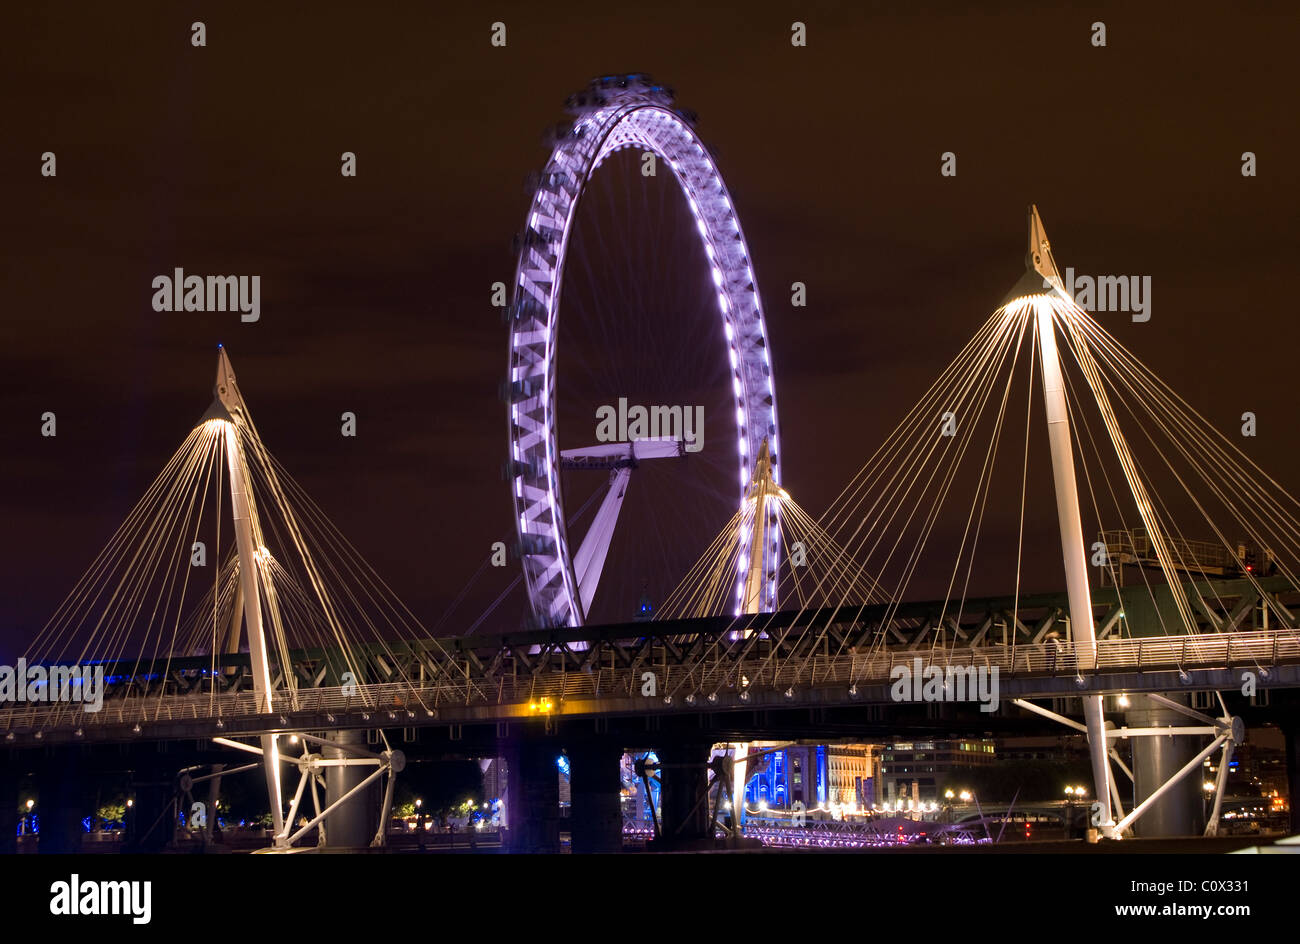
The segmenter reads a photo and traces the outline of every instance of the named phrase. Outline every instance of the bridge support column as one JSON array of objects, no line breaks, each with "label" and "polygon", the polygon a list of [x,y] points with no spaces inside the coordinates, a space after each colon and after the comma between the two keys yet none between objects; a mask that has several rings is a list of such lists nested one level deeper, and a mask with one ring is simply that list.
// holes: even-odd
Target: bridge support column
[{"label": "bridge support column", "polygon": [[[1134,834],[1143,838],[1199,836],[1205,828],[1203,776],[1195,771],[1173,787],[1133,824]],[[1132,737],[1134,787],[1134,805],[1142,802],[1190,761],[1204,745],[1204,739],[1192,736]],[[1187,718],[1142,696],[1130,696],[1134,703],[1125,713],[1125,723],[1132,727],[1184,726],[1189,723]],[[1166,697],[1186,703],[1187,697],[1172,693]]]},{"label": "bridge support column", "polygon": [[141,745],[133,764],[131,806],[127,809],[124,852],[152,854],[157,853],[174,841],[176,826],[176,810],[174,800],[177,770],[164,764],[161,756],[156,756],[153,746]]},{"label": "bridge support column", "polygon": [[1287,780],[1288,785],[1289,835],[1300,835],[1300,718],[1294,711],[1283,723],[1281,727],[1284,738]]},{"label": "bridge support column", "polygon": [[508,775],[506,771],[507,763],[503,757],[480,758],[479,763],[483,779],[483,788],[487,797],[498,802],[497,815],[500,828],[509,829],[509,792]]},{"label": "bridge support column", "polygon": [[[369,846],[378,826],[376,809],[378,802],[373,785],[343,804],[322,822],[325,833],[324,844],[327,848],[365,848]],[[373,772],[374,767],[356,766],[337,766],[327,768],[324,807],[331,805]],[[364,731],[343,729],[328,735],[329,740],[341,745],[348,745],[363,750],[368,750]],[[325,759],[334,760],[356,757],[341,748],[323,747],[322,752]]]},{"label": "bridge support column", "polygon": [[656,751],[660,761],[661,792],[660,796],[662,837],[653,844],[658,849],[679,849],[713,845],[714,837],[708,793],[708,763],[712,743],[691,741],[665,745]]},{"label": "bridge support column", "polygon": [[573,853],[619,853],[622,848],[622,824],[620,763],[623,751],[618,743],[582,741],[569,745],[571,803],[570,826]]},{"label": "bridge support column", "polygon": [[93,770],[87,771],[88,759],[75,749],[64,748],[45,758],[39,769],[37,777],[40,799],[38,852],[42,854],[74,854],[81,851],[83,832],[82,819],[92,813],[86,787],[93,777]]},{"label": "bridge support column", "polygon": [[202,829],[203,841],[205,847],[213,842],[218,820],[218,802],[220,797],[221,773],[225,768],[226,764],[214,764],[211,772],[217,774],[208,783],[208,789],[206,802],[207,816],[205,825]]},{"label": "bridge support column", "polygon": [[508,818],[507,851],[514,853],[560,853],[559,773],[556,761],[560,748],[551,738],[538,738],[516,740],[505,748],[508,784]]},{"label": "bridge support column", "polygon": [[16,752],[5,752],[0,758],[0,855],[9,855],[16,854],[18,850],[17,842],[19,791],[19,767],[21,763]]}]

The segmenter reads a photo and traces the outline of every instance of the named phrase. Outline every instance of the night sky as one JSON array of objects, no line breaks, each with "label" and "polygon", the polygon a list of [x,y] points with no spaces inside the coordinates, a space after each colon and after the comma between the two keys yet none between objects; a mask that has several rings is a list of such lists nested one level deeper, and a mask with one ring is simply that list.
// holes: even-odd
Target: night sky
[{"label": "night sky", "polygon": [[[1153,280],[1152,320],[1137,325],[1121,312],[1098,319],[1217,426],[1234,431],[1244,410],[1259,414],[1259,435],[1242,448],[1296,492],[1294,234],[1298,203],[1294,65],[1300,22],[1289,8],[1178,5],[1176,16],[1089,5],[1006,4],[981,14],[842,2],[770,4],[468,5],[113,4],[0,13],[6,127],[1,141],[3,342],[0,346],[0,575],[0,662],[35,634],[210,403],[218,341],[225,344],[266,444],[426,625],[435,625],[499,540],[513,543],[511,500],[500,470],[506,454],[505,408],[497,393],[506,368],[507,335],[488,293],[514,271],[511,241],[527,211],[526,175],[544,165],[543,129],[564,118],[564,98],[601,73],[643,71],[672,86],[714,151],[745,228],[766,308],[782,429],[783,483],[814,516],[823,509],[1023,272],[1026,204],[1039,205],[1059,263],[1083,273],[1148,275]],[[242,324],[237,313],[153,312],[151,280],[178,267],[194,274],[260,274],[262,319]],[[516,567],[484,571],[442,633],[471,622],[518,573]],[[1054,521],[1036,518],[1026,541],[1057,553]],[[1045,554],[1036,589],[1061,587],[1059,558]],[[517,627],[520,603],[514,600],[483,631]],[[357,413],[358,437],[339,436],[339,414]],[[789,285],[806,282],[808,307],[791,308]],[[808,47],[791,47],[790,23],[807,23]],[[489,45],[492,21],[506,22],[507,47]],[[356,152],[357,177],[340,176],[341,152]],[[40,436],[43,412],[57,413],[57,438]],[[57,177],[40,176],[42,152],[56,152]],[[207,47],[190,45],[192,21],[205,21]],[[1242,152],[1256,152],[1258,177],[1241,175]],[[957,154],[957,176],[940,176],[942,152]],[[1106,22],[1107,47],[1090,44],[1095,20]]]}]

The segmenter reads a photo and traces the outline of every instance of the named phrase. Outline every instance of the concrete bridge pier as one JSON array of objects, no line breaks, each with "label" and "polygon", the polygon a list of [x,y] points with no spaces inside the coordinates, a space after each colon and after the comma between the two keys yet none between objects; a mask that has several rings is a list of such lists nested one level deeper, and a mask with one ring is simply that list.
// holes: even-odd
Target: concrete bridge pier
[{"label": "concrete bridge pier", "polygon": [[1279,725],[1284,738],[1286,771],[1288,787],[1289,835],[1300,835],[1300,713],[1293,709]]},{"label": "concrete bridge pier", "polygon": [[[1206,744],[1205,737],[1187,736],[1131,738],[1134,797],[1125,806],[1126,813],[1150,795],[1193,758]],[[1143,838],[1152,838],[1201,835],[1205,827],[1203,775],[1196,770],[1174,786],[1134,823],[1134,835]],[[1125,724],[1131,727],[1185,726],[1196,722],[1141,695],[1131,695],[1132,705],[1124,714]],[[1188,704],[1188,696],[1172,693],[1165,697]]]},{"label": "concrete bridge pier", "polygon": [[550,738],[522,738],[506,743],[501,752],[506,759],[508,785],[507,796],[509,826],[506,841],[507,851],[514,853],[560,853],[559,773],[556,761],[560,750],[559,745]]},{"label": "concrete bridge pier", "polygon": [[83,832],[82,819],[92,813],[93,793],[87,797],[87,785],[92,778],[87,778],[88,759],[78,750],[62,749],[41,760],[37,775],[41,808],[38,812],[40,822],[38,852],[42,854],[73,854],[81,851]]},{"label": "concrete bridge pier", "polygon": [[712,810],[708,798],[708,764],[713,742],[701,741],[682,741],[661,746],[656,752],[660,762],[661,791],[660,796],[662,836],[651,843],[656,850],[672,850],[713,846],[714,831],[710,818]]},{"label": "concrete bridge pier", "polygon": [[602,741],[578,741],[569,746],[571,805],[570,828],[573,853],[619,853],[622,848],[622,821],[620,764],[623,750],[619,743]]},{"label": "concrete bridge pier", "polygon": [[18,850],[17,833],[19,818],[18,812],[21,762],[15,752],[7,752],[0,756],[0,855],[16,854]]},{"label": "concrete bridge pier", "polygon": [[174,840],[176,827],[176,808],[174,803],[177,773],[174,765],[161,763],[161,758],[150,757],[137,760],[133,765],[131,806],[127,810],[124,852],[153,854],[159,852]]},{"label": "concrete bridge pier", "polygon": [[[342,805],[323,821],[325,836],[323,845],[328,848],[368,848],[377,830],[379,798],[376,789],[379,784],[373,784],[358,795]],[[326,783],[324,807],[328,807],[352,789],[374,771],[374,766],[334,766],[326,769]],[[351,746],[361,750],[368,750],[364,730],[341,730],[327,737],[336,744]],[[340,748],[324,747],[321,752],[326,760],[346,759],[356,756]],[[309,818],[315,815],[308,799],[303,808]],[[304,838],[310,841],[310,834]]]}]

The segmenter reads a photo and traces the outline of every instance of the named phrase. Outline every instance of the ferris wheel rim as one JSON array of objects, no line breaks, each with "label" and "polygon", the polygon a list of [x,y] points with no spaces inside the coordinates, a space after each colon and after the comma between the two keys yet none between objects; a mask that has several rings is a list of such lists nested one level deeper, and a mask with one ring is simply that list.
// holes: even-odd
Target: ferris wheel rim
[{"label": "ferris wheel rim", "polygon": [[[671,95],[646,81],[610,90],[601,84],[609,79],[593,81],[587,89],[600,104],[577,110],[577,119],[557,137],[551,156],[534,190],[519,247],[508,315],[510,326],[509,372],[506,388],[510,456],[508,464],[518,544],[530,604],[536,621],[550,627],[582,625],[585,619],[568,539],[561,485],[555,395],[557,337],[565,263],[577,209],[594,174],[613,152],[636,146],[666,163],[689,205],[711,269],[728,350],[728,367],[733,383],[741,504],[762,443],[768,442],[775,479],[779,444],[774,384],[764,316],[748,245],[722,175],[687,117],[671,106]],[[771,547],[771,604],[775,603],[775,574],[778,550],[775,537]]]}]

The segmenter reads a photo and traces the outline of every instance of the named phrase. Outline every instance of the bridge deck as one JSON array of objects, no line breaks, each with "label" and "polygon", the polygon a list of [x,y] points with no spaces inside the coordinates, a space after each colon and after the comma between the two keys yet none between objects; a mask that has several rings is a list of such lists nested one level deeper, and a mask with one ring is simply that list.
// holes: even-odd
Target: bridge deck
[{"label": "bridge deck", "polygon": [[278,690],[274,693],[271,713],[261,711],[253,691],[126,694],[105,701],[100,711],[87,711],[80,703],[22,704],[0,711],[0,730],[11,745],[86,740],[129,740],[141,737],[191,737],[336,728],[408,727],[563,717],[752,710],[761,706],[887,704],[896,701],[890,692],[895,667],[942,667],[997,669],[1000,698],[1061,696],[1128,691],[1240,687],[1242,670],[1257,672],[1259,688],[1300,686],[1300,634],[1291,628],[1244,632],[1099,640],[1095,663],[1085,663],[1069,642],[923,649],[899,646],[867,653],[815,651],[802,658],[777,658],[774,639],[712,639],[689,660],[671,659],[666,649],[648,649],[626,665],[590,664],[578,672],[538,663],[534,672],[493,673],[467,655],[461,673],[446,672],[434,680]]}]

